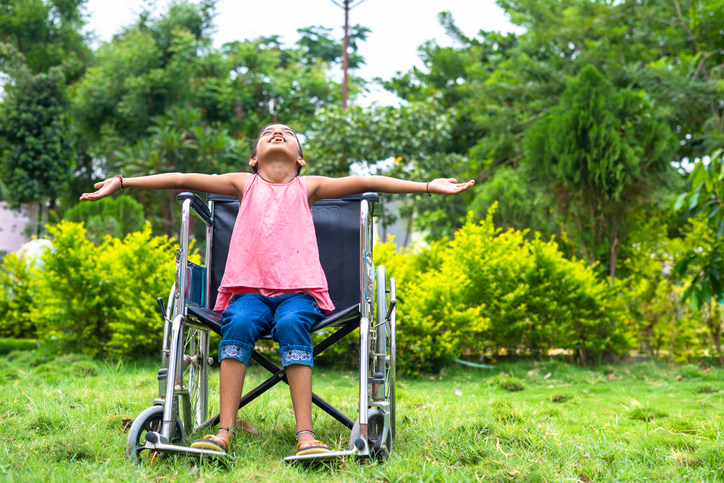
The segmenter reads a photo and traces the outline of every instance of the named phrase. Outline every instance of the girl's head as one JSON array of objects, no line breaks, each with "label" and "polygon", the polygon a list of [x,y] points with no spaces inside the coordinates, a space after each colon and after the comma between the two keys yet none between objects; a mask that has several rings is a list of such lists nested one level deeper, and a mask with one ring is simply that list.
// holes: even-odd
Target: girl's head
[{"label": "girl's head", "polygon": [[291,128],[282,124],[272,123],[263,127],[260,131],[251,153],[249,163],[255,173],[257,173],[259,157],[267,155],[275,150],[280,150],[291,157],[296,157],[297,171],[298,175],[305,164],[302,148],[298,138]]}]

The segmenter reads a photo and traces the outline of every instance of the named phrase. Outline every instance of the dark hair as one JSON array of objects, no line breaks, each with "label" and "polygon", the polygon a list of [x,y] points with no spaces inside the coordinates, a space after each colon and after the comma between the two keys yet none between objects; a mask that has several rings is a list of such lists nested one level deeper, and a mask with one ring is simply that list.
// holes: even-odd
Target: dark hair
[{"label": "dark hair", "polygon": [[[257,156],[257,146],[263,132],[269,127],[274,125],[278,125],[281,123],[270,123],[261,128],[254,143],[250,158],[253,158]],[[303,151],[299,140],[295,132],[290,128],[291,131],[297,141],[299,149],[299,156],[304,159]],[[298,166],[297,176],[301,173],[302,166]],[[257,173],[257,166],[252,166],[254,173]]]}]

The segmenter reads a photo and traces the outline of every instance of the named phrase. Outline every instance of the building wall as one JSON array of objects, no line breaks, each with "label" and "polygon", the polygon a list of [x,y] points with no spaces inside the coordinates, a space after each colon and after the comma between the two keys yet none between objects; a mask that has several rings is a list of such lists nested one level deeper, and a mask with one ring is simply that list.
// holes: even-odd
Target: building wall
[{"label": "building wall", "polygon": [[18,251],[23,244],[31,240],[31,238],[24,235],[27,226],[31,224],[31,220],[37,219],[37,210],[31,209],[30,207],[24,206],[20,212],[16,211],[10,210],[6,202],[0,202],[0,256],[10,252]]}]

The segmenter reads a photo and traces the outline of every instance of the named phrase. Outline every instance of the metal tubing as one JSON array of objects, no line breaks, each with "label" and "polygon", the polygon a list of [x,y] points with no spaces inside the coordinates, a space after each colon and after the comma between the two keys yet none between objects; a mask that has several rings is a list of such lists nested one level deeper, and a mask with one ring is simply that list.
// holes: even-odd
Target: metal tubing
[{"label": "metal tubing", "polygon": [[209,351],[209,331],[201,331],[200,340],[200,348],[199,375],[200,379],[196,421],[199,424],[207,419],[208,415],[208,387],[209,365],[208,359]]},{"label": "metal tubing", "polygon": [[167,378],[166,394],[164,406],[162,430],[161,434],[165,438],[164,442],[170,442],[173,428],[171,427],[175,424],[174,413],[176,377],[177,372],[182,372],[180,361],[180,357],[182,350],[182,342],[180,339],[182,334],[183,316],[179,315],[173,318],[171,330],[171,345],[169,357],[168,380]]},{"label": "metal tubing", "polygon": [[333,418],[351,430],[354,426],[355,422],[326,401],[313,392],[312,394],[312,402],[317,406],[328,414]]},{"label": "metal tubing", "polygon": [[170,344],[169,338],[170,336],[170,319],[169,314],[174,312],[174,297],[176,289],[176,281],[174,281],[168,300],[166,307],[166,312],[164,316],[165,320],[162,347],[162,368],[168,368],[168,359]]},{"label": "metal tubing", "polygon": [[[392,311],[390,318],[390,370],[391,374],[390,377],[394,380],[396,377],[396,306]],[[396,300],[396,287],[395,278],[390,278],[390,303]]]},{"label": "metal tubing", "polygon": [[179,280],[177,280],[178,287],[176,304],[174,313],[174,317],[181,315],[185,315],[185,303],[188,256],[189,227],[190,215],[190,210],[191,200],[187,199],[182,203],[180,242],[181,257],[178,262],[180,265],[178,272],[178,276]]},{"label": "metal tubing", "polygon": [[367,425],[368,421],[368,360],[369,362],[368,352],[369,346],[368,346],[370,323],[368,318],[362,317],[360,321],[360,369],[359,392],[359,419],[360,427]]},{"label": "metal tubing", "polygon": [[[206,279],[205,308],[210,309],[210,292],[212,272],[211,257],[213,242],[213,235],[212,226],[207,224],[206,227],[206,248],[205,255]],[[209,200],[209,208],[213,221],[214,211],[214,202]]]},{"label": "metal tubing", "polygon": [[[377,295],[376,318],[376,339],[375,372],[382,373],[382,379],[386,381],[386,356],[387,350],[386,331],[387,327],[385,318],[386,316],[386,270],[384,266],[377,267]],[[373,399],[379,399],[375,393],[377,392],[373,385]],[[381,397],[383,400],[386,392],[383,384]]]}]

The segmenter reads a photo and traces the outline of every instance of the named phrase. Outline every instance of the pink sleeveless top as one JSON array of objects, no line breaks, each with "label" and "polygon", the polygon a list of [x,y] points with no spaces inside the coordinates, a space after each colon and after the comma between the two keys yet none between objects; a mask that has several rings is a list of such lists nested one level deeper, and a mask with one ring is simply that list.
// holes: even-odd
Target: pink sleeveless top
[{"label": "pink sleeveless top", "polygon": [[308,203],[306,179],[298,176],[286,184],[273,184],[265,182],[257,174],[246,178],[243,194],[231,239],[225,271],[219,289],[214,311],[221,313],[226,309],[232,296],[241,293],[257,293],[267,296],[275,296],[292,293],[307,293],[313,297],[321,309],[327,313],[335,309],[329,296],[326,277],[321,266],[311,210]]}]

